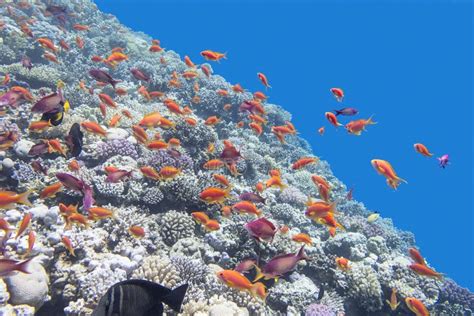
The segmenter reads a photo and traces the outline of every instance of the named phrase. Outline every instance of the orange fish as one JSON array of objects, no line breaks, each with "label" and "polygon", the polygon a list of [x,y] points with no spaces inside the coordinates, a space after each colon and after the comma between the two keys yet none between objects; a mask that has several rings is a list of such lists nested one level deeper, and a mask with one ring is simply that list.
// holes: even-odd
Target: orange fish
[{"label": "orange fish", "polygon": [[387,184],[394,189],[395,189],[399,186],[400,182],[404,182],[407,183],[407,181],[399,177],[398,176],[394,170],[390,163],[384,160],[376,159],[372,159],[371,163],[375,170],[381,175],[385,176],[387,179]]},{"label": "orange fish", "polygon": [[173,100],[169,99],[165,99],[163,102],[170,112],[171,112],[178,115],[182,115],[184,114],[182,110],[178,104]]},{"label": "orange fish", "polygon": [[191,215],[197,223],[204,224],[208,222],[209,220],[209,218],[207,214],[203,212],[192,212]]},{"label": "orange fish", "polygon": [[145,177],[155,180],[158,180],[160,177],[160,175],[156,169],[150,166],[142,166],[144,167],[140,167],[140,170]]},{"label": "orange fish", "polygon": [[325,116],[327,120],[328,120],[330,124],[336,127],[336,128],[343,125],[344,124],[339,123],[335,114],[331,112],[325,112]]},{"label": "orange fish", "polygon": [[31,122],[28,128],[30,132],[41,132],[52,126],[50,122],[51,121],[33,121],[35,122]]},{"label": "orange fish", "polygon": [[83,49],[84,48],[84,44],[85,44],[83,39],[81,37],[77,36],[75,40],[76,44],[77,45],[79,49]]},{"label": "orange fish", "polygon": [[196,67],[194,63],[191,61],[190,57],[186,55],[184,58],[184,60],[185,64],[189,67],[194,68]]},{"label": "orange fish", "polygon": [[133,135],[137,140],[139,142],[143,144],[146,144],[148,141],[148,135],[144,129],[141,126],[135,125],[132,126]]},{"label": "orange fish", "polygon": [[3,78],[1,85],[8,85],[10,81],[10,76],[7,72],[4,76],[4,80]]},{"label": "orange fish", "polygon": [[126,109],[123,109],[121,112],[124,116],[130,119],[133,119],[133,117],[130,111]]},{"label": "orange fish", "polygon": [[106,208],[98,207],[90,207],[88,211],[88,219],[93,220],[97,220],[109,218],[114,217],[114,212],[111,210]]},{"label": "orange fish", "polygon": [[181,143],[179,139],[175,138],[170,138],[168,141],[169,146],[176,147],[180,147]]},{"label": "orange fish", "polygon": [[222,174],[213,174],[213,177],[216,181],[225,186],[228,187],[230,186],[230,183],[226,176]]},{"label": "orange fish", "polygon": [[201,99],[198,95],[195,95],[191,100],[191,101],[193,104],[197,104],[200,103]]},{"label": "orange fish", "polygon": [[222,214],[224,217],[228,217],[232,214],[232,210],[230,206],[224,206],[221,208]]},{"label": "orange fish", "polygon": [[307,203],[306,202],[307,208],[304,214],[308,217],[314,219],[321,218],[326,216],[330,213],[333,214],[337,213],[336,210],[336,202],[330,203],[320,200],[313,202],[310,197]]},{"label": "orange fish", "polygon": [[221,188],[213,187],[209,187],[205,189],[199,195],[200,199],[209,204],[213,204],[215,203],[220,204],[224,203],[227,198],[229,197],[230,189],[230,188],[223,189]]},{"label": "orange fish", "polygon": [[194,78],[198,77],[198,73],[195,71],[185,71],[182,75],[182,77],[188,80],[190,79],[194,79]]},{"label": "orange fish", "polygon": [[443,275],[442,274],[437,272],[423,264],[415,263],[408,266],[414,272],[419,275],[428,277],[440,279],[440,280],[443,279]]},{"label": "orange fish", "polygon": [[235,84],[232,88],[233,91],[237,93],[243,93],[244,91],[244,90],[241,86],[241,85],[237,83],[238,84]]},{"label": "orange fish", "polygon": [[69,253],[71,255],[75,257],[75,253],[74,248],[70,239],[66,236],[62,236],[62,242]]},{"label": "orange fish", "polygon": [[197,125],[197,121],[193,118],[187,118],[186,117],[185,122],[188,124],[192,126],[196,126]]},{"label": "orange fish", "polygon": [[216,273],[217,277],[228,286],[237,290],[249,292],[253,297],[258,297],[264,301],[267,295],[266,289],[264,284],[260,282],[254,283],[250,282],[245,276],[238,272],[233,270],[223,270]]},{"label": "orange fish", "polygon": [[104,118],[105,119],[107,111],[107,107],[106,104],[102,103],[99,104],[99,109],[101,113]]},{"label": "orange fish", "polygon": [[139,126],[150,128],[152,127],[156,127],[160,125],[160,120],[162,117],[160,113],[158,112],[151,112],[153,113],[146,114],[139,123]]},{"label": "orange fish", "polygon": [[80,169],[80,165],[78,161],[74,159],[73,160],[72,159],[68,165],[68,169],[71,171],[78,171]]},{"label": "orange fish", "polygon": [[0,229],[4,231],[5,233],[5,234],[12,230],[14,230],[14,228],[10,226],[8,222],[3,218],[0,218]]},{"label": "orange fish", "polygon": [[331,92],[338,102],[342,102],[344,97],[344,93],[342,89],[340,88],[331,88],[330,90]]},{"label": "orange fish", "polygon": [[284,225],[280,227],[279,230],[282,234],[287,234],[289,231],[289,227],[286,225]]},{"label": "orange fish", "polygon": [[321,136],[324,135],[325,129],[324,125],[322,128],[321,126],[318,130],[318,132]]},{"label": "orange fish", "polygon": [[372,116],[368,119],[361,119],[353,121],[347,123],[345,127],[348,132],[348,133],[353,134],[359,136],[361,135],[362,131],[365,131],[366,126],[375,124],[377,123],[372,120]]},{"label": "orange fish", "polygon": [[278,187],[281,191],[282,190],[286,187],[286,185],[282,183],[281,178],[278,176],[272,176],[271,178],[266,181],[266,188]]},{"label": "orange fish", "polygon": [[110,120],[108,124],[109,127],[116,127],[119,122],[121,119],[122,118],[120,114],[115,114]]},{"label": "orange fish", "polygon": [[28,246],[27,250],[24,255],[25,257],[29,255],[33,249],[35,241],[36,241],[36,234],[35,232],[30,230],[28,234]]},{"label": "orange fish", "polygon": [[213,153],[215,150],[215,144],[213,143],[209,143],[207,147],[207,152],[209,153]]},{"label": "orange fish", "polygon": [[211,71],[206,65],[201,65],[201,69],[206,76],[206,77],[210,77]]},{"label": "orange fish", "polygon": [[387,303],[390,307],[392,311],[395,311],[398,307],[400,303],[397,299],[397,290],[394,288],[392,288],[392,291],[390,300],[386,300]]},{"label": "orange fish", "polygon": [[137,238],[141,238],[145,236],[145,232],[144,228],[143,228],[139,226],[134,225],[130,227],[129,227],[128,231],[132,234],[133,237]]},{"label": "orange fish", "polygon": [[80,31],[87,31],[89,30],[89,26],[85,25],[78,24],[74,24],[73,27],[75,30]]},{"label": "orange fish", "polygon": [[165,166],[161,168],[159,172],[160,178],[165,179],[173,179],[181,173],[181,170],[172,166]]},{"label": "orange fish", "polygon": [[58,139],[49,139],[51,140],[47,140],[49,147],[53,150],[51,151],[57,152],[66,157],[66,153],[63,147]]},{"label": "orange fish", "polygon": [[70,47],[67,42],[63,39],[61,39],[59,43],[59,44],[61,47],[62,48],[67,51],[70,50]]},{"label": "orange fish", "polygon": [[257,75],[262,84],[267,88],[271,88],[271,86],[269,84],[267,77],[262,73],[257,73]]},{"label": "orange fish", "polygon": [[42,190],[40,194],[40,198],[45,199],[51,197],[55,197],[57,193],[61,190],[63,186],[61,182],[56,182],[46,187]]},{"label": "orange fish", "polygon": [[107,133],[98,123],[90,121],[86,121],[81,123],[81,127],[82,127],[87,131],[91,133],[105,137],[107,134]]},{"label": "orange fish", "polygon": [[226,104],[224,104],[223,108],[225,111],[229,111],[232,107],[232,104],[228,103]]},{"label": "orange fish", "polygon": [[208,231],[216,231],[220,229],[220,225],[218,221],[217,220],[209,219],[204,225],[205,229]]},{"label": "orange fish", "polygon": [[120,53],[124,53],[124,48],[120,47],[114,47],[111,51],[111,53],[115,53],[119,52]]},{"label": "orange fish", "polygon": [[417,316],[429,316],[430,314],[428,310],[423,303],[419,300],[415,298],[411,297],[407,297],[405,300],[405,302],[408,308]]},{"label": "orange fish", "polygon": [[115,102],[113,101],[112,97],[107,94],[104,93],[100,93],[98,96],[101,101],[107,105],[113,108],[116,108],[117,106]]},{"label": "orange fish", "polygon": [[213,126],[219,123],[220,121],[220,119],[216,116],[211,116],[207,118],[204,123],[209,126]]},{"label": "orange fish", "polygon": [[240,121],[235,125],[239,128],[242,128],[244,125],[245,124],[244,121]]},{"label": "orange fish", "polygon": [[267,122],[268,121],[259,115],[257,114],[249,114],[248,118],[255,122],[259,124],[266,124]]},{"label": "orange fish", "polygon": [[224,162],[218,159],[214,159],[210,160],[203,165],[203,168],[209,170],[216,170],[221,168],[224,166]]},{"label": "orange fish", "polygon": [[255,188],[257,192],[262,193],[265,189],[264,184],[261,182],[259,182],[257,183]]},{"label": "orange fish", "polygon": [[171,128],[176,129],[176,123],[164,117],[160,117],[159,119],[159,123],[160,127],[164,129],[168,129]]},{"label": "orange fish", "polygon": [[20,223],[15,239],[19,239],[17,238],[22,235],[22,234],[28,227],[30,223],[32,218],[32,214],[30,213],[26,213]]},{"label": "orange fish", "polygon": [[221,53],[209,50],[205,50],[200,53],[202,57],[203,57],[207,60],[214,61],[218,61],[221,59],[227,59],[226,54],[227,53]]},{"label": "orange fish", "polygon": [[319,184],[317,185],[319,194],[321,198],[325,201],[329,201],[330,189],[326,186],[322,184]]},{"label": "orange fish", "polygon": [[95,55],[91,57],[91,61],[96,62],[102,62],[104,61],[103,57],[96,55]]},{"label": "orange fish", "polygon": [[120,96],[124,96],[128,94],[127,90],[123,88],[116,88],[115,91],[116,94]]},{"label": "orange fish", "polygon": [[257,209],[256,205],[249,201],[244,201],[246,200],[235,203],[232,207],[232,210],[240,213],[244,213],[256,215],[259,217],[262,215],[262,211],[258,209]]},{"label": "orange fish", "polygon": [[40,38],[36,41],[45,49],[47,49],[53,52],[57,52],[57,48],[51,40],[47,38]]},{"label": "orange fish", "polygon": [[316,186],[322,185],[330,189],[330,186],[328,182],[322,177],[317,175],[313,175],[312,174],[311,179]]},{"label": "orange fish", "polygon": [[261,101],[266,101],[264,100],[268,99],[268,95],[267,97],[263,92],[258,91],[253,94],[254,98]]},{"label": "orange fish", "polygon": [[46,59],[50,61],[55,63],[59,63],[59,61],[55,55],[47,52],[46,52],[41,56]]},{"label": "orange fish", "polygon": [[409,248],[409,254],[412,259],[413,260],[417,263],[421,265],[426,265],[425,259],[423,257],[417,249],[413,248]]},{"label": "orange fish", "polygon": [[308,234],[302,233],[298,233],[300,234],[293,235],[292,238],[293,241],[301,243],[305,243],[307,245],[312,245],[312,243],[313,243],[311,238]]},{"label": "orange fish", "polygon": [[335,259],[337,267],[343,271],[346,271],[350,269],[349,262],[349,260],[343,257],[338,257]]},{"label": "orange fish", "polygon": [[113,52],[105,61],[108,63],[112,65],[116,65],[117,63],[122,62],[128,60],[128,56],[122,52],[116,51],[117,52]]},{"label": "orange fish", "polygon": [[249,127],[258,135],[256,136],[260,136],[262,134],[263,130],[262,126],[259,124],[255,122],[251,122],[250,124],[249,122]]},{"label": "orange fish", "polygon": [[87,228],[89,227],[89,224],[87,218],[83,215],[78,213],[74,213],[68,216],[68,220],[69,222],[78,224],[82,225]]},{"label": "orange fish", "polygon": [[160,47],[160,45],[151,45],[149,49],[150,52],[160,52],[164,50],[162,49],[164,48]]},{"label": "orange fish", "polygon": [[293,170],[297,170],[302,168],[310,164],[317,164],[319,161],[319,159],[315,157],[302,157],[295,162],[293,163],[292,168]]},{"label": "orange fish", "polygon": [[216,91],[217,94],[221,96],[227,97],[229,94],[229,92],[228,91],[223,89],[220,89]]},{"label": "orange fish", "polygon": [[416,151],[424,156],[429,157],[433,156],[433,154],[429,152],[429,151],[426,146],[420,143],[416,143],[415,145],[414,143],[414,147]]}]

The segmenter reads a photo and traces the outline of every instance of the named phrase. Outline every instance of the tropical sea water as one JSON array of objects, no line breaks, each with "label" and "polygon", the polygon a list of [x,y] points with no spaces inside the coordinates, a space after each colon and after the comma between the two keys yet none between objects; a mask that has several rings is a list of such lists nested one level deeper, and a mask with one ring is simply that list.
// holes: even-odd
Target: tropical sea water
[{"label": "tropical sea water", "polygon": [[[263,89],[255,74],[264,71],[273,87],[266,91],[272,102],[281,105],[292,114],[293,120],[301,136],[309,141],[315,153],[330,163],[335,175],[350,187],[354,187],[354,196],[372,210],[392,219],[397,227],[414,233],[417,244],[432,265],[464,286],[474,290],[474,261],[472,157],[473,136],[472,123],[472,3],[468,1],[403,2],[343,1],[332,2],[326,1],[157,1],[97,0],[98,8],[115,15],[127,26],[160,39],[164,47],[169,47],[178,53],[199,60],[199,52],[206,49],[228,52],[228,59],[214,66],[215,71],[234,83],[239,83],[251,91]],[[332,130],[323,116],[324,112],[344,106],[353,106],[361,111],[358,117],[365,118],[373,115],[378,124],[370,127],[361,137],[349,136],[344,129]],[[401,177],[409,181],[395,192],[386,186],[383,178],[375,174],[369,162],[376,157],[390,161]],[[445,170],[438,168],[436,158],[427,159],[414,152],[413,143],[424,143],[437,157],[448,153],[453,163]],[[328,91],[333,86],[345,88],[346,100],[339,105]],[[327,126],[323,138],[316,133],[320,126]]]},{"label": "tropical sea water", "polygon": [[[105,15],[89,0],[58,1],[0,2],[0,76],[2,80],[0,130],[0,179],[4,225],[20,226],[17,238],[10,238],[7,228],[1,236],[2,266],[0,285],[0,313],[30,315],[42,306],[37,315],[90,315],[101,297],[118,298],[106,291],[115,283],[129,279],[147,279],[169,289],[165,293],[189,283],[187,294],[171,292],[170,296],[184,298],[182,315],[281,314],[411,315],[410,298],[418,299],[435,315],[459,315],[474,309],[474,294],[458,285],[472,288],[472,176],[465,170],[472,170],[472,47],[470,3],[422,3],[318,2],[215,2],[96,1],[99,9],[117,16]],[[337,117],[344,125],[353,119],[372,117],[375,122],[358,136],[330,125],[324,115],[341,107],[356,107],[360,113],[353,117]],[[309,208],[306,197],[324,198],[323,186],[315,186],[315,174],[326,178],[339,226],[308,215],[318,202]],[[393,191],[371,165],[372,158],[388,160],[406,182]],[[31,122],[51,120],[38,99],[51,101],[65,118],[37,133],[32,132]],[[416,274],[410,264],[422,261],[407,251],[416,246],[431,267],[446,276],[437,280]],[[267,121],[260,136],[250,129],[249,118],[244,107],[251,105]],[[34,256],[28,267],[31,273],[5,273],[5,258],[22,260]],[[33,205],[5,205],[5,191],[27,192]],[[145,286],[157,286],[142,281],[139,299],[118,304],[135,310],[146,300]],[[206,49],[227,53],[220,61],[205,61],[201,52]],[[414,151],[413,144],[420,142],[436,155],[427,158]],[[247,102],[258,89],[270,97],[263,104]],[[345,92],[344,102],[337,102],[328,89],[340,86]],[[47,196],[44,187],[61,182],[61,192]],[[301,167],[301,158],[316,155],[321,161]],[[402,303],[392,314],[386,300],[393,297]],[[173,305],[155,290],[150,301]],[[441,169],[436,158],[449,153],[450,164]],[[271,87],[264,88],[256,73],[265,73]],[[216,206],[205,193],[222,194]],[[456,115],[448,104],[458,104],[463,115]],[[165,50],[150,52],[150,44],[159,45]],[[185,55],[197,64],[197,68],[183,62]],[[268,185],[271,180],[284,182],[280,188]],[[277,127],[287,130],[287,135],[274,135]],[[212,68],[212,76],[206,76],[201,66]],[[79,216],[63,209],[78,207]],[[32,59],[33,69],[25,68],[27,58]],[[209,171],[209,161],[222,168]],[[234,91],[238,82],[247,92]],[[87,223],[67,225],[78,218]],[[21,97],[14,105],[8,96]],[[240,274],[241,267],[246,265],[250,272]],[[235,278],[244,284],[235,290]],[[381,217],[371,221],[376,211]],[[323,126],[324,136],[316,133]],[[256,204],[241,201],[251,198]]]}]

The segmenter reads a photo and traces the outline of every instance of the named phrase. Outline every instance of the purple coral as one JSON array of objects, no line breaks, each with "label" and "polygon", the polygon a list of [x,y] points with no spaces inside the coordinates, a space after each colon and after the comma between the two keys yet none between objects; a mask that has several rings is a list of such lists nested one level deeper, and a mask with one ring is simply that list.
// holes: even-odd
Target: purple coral
[{"label": "purple coral", "polygon": [[99,143],[96,150],[98,158],[105,159],[118,155],[123,156],[128,156],[132,158],[137,159],[139,155],[138,154],[136,146],[127,140],[125,139],[114,139]]},{"label": "purple coral", "polygon": [[164,166],[172,166],[178,168],[182,170],[193,170],[193,159],[186,154],[182,153],[178,156],[179,155],[171,155],[168,151],[164,150],[160,150],[149,155],[142,159],[142,164],[144,165],[151,166],[158,170],[159,170]]},{"label": "purple coral", "polygon": [[308,306],[305,313],[305,316],[336,316],[336,312],[330,307],[326,305],[314,303]]},{"label": "purple coral", "polygon": [[447,301],[452,304],[454,303],[462,305],[469,308],[469,309],[474,310],[474,294],[467,289],[460,286],[450,279],[446,279],[443,285],[441,292],[441,296],[440,301]]}]

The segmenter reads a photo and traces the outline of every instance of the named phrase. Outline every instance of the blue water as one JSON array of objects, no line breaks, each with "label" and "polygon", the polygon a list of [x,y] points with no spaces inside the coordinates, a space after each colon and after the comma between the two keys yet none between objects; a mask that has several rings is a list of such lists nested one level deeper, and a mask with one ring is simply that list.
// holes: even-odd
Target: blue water
[{"label": "blue water", "polygon": [[[188,54],[195,63],[203,62],[198,53],[205,49],[228,52],[228,60],[213,65],[215,72],[251,91],[262,90],[255,73],[264,72],[273,88],[268,91],[270,102],[281,105],[293,114],[293,121],[303,137],[310,141],[316,154],[329,162],[335,175],[350,187],[355,185],[354,196],[369,208],[393,219],[395,227],[414,232],[418,246],[435,269],[448,275],[461,285],[474,290],[473,229],[472,140],[472,5],[466,1],[402,3],[388,3],[341,1],[334,3],[327,1],[317,3],[272,1],[253,3],[249,1],[234,1],[220,4],[216,1],[183,2],[98,0],[99,9],[116,15],[125,25],[160,39],[162,47],[171,49],[183,56]],[[327,124],[323,113],[339,106],[328,91],[335,86],[344,88],[346,93],[344,105],[358,108],[364,118],[373,115],[378,124],[372,126],[360,137],[348,135],[343,128],[337,131]],[[369,163],[374,157],[390,161],[399,175],[409,181],[394,192],[386,185],[384,178],[376,174]],[[444,170],[440,169],[435,158],[426,158],[414,152],[413,145],[421,141],[437,156],[448,153],[453,163]],[[327,133],[322,137],[315,132],[324,124]]]}]

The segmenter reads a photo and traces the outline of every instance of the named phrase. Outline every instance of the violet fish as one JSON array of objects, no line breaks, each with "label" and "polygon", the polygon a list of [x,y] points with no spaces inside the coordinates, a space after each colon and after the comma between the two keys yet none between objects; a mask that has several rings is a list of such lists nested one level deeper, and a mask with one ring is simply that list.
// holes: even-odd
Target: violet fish
[{"label": "violet fish", "polygon": [[241,273],[244,274],[248,272],[255,266],[257,262],[256,259],[245,259],[237,265],[236,266],[233,270]]},{"label": "violet fish", "polygon": [[340,115],[347,116],[352,116],[357,114],[360,112],[357,109],[349,107],[345,108],[343,108],[339,110],[332,110],[334,111],[336,116]]},{"label": "violet fish", "polygon": [[136,68],[131,68],[130,71],[132,74],[136,79],[146,81],[146,82],[150,81],[150,77],[147,75],[143,73],[143,72]]},{"label": "violet fish", "polygon": [[116,183],[118,182],[125,177],[127,177],[131,176],[132,172],[133,171],[117,170],[119,171],[112,172],[108,174],[106,180],[104,181],[111,183]]},{"label": "violet fish", "polygon": [[0,96],[0,107],[10,106],[13,107],[17,107],[17,106],[19,103],[22,96],[20,93],[13,91],[9,91]]},{"label": "violet fish", "polygon": [[63,97],[61,89],[58,89],[58,92],[53,93],[44,97],[41,99],[36,103],[34,105],[31,110],[32,112],[39,113],[46,113],[51,112],[58,111],[62,108],[65,101],[64,97]]},{"label": "violet fish", "polygon": [[439,162],[439,166],[444,169],[450,162],[449,161],[449,156],[450,155],[446,154],[442,156],[438,158],[437,158]]},{"label": "violet fish", "polygon": [[26,260],[22,261],[4,258],[0,259],[0,277],[3,277],[11,275],[16,271],[22,272],[25,273],[32,273],[27,270],[28,265],[31,260],[35,258],[36,257],[33,257]]},{"label": "violet fish", "polygon": [[255,203],[260,203],[265,204],[266,199],[259,195],[255,193],[251,192],[245,192],[239,195],[239,200],[243,200]]},{"label": "violet fish", "polygon": [[83,193],[84,191],[83,202],[83,208],[85,211],[89,211],[93,204],[94,206],[95,201],[93,197],[93,191],[91,187],[91,186],[84,184],[84,188]]},{"label": "violet fish", "polygon": [[69,174],[65,173],[56,173],[56,176],[59,181],[66,187],[74,191],[83,192],[84,188],[85,185],[83,181]]},{"label": "violet fish", "polygon": [[265,218],[263,217],[256,220],[254,220],[244,225],[244,227],[249,233],[249,234],[259,242],[264,241],[272,241],[277,230],[274,224]]},{"label": "violet fish", "polygon": [[287,254],[279,255],[271,259],[268,263],[264,265],[262,269],[256,266],[257,274],[254,282],[262,278],[268,280],[273,278],[277,279],[295,268],[297,264],[300,260],[309,260],[309,259],[304,252],[304,244],[297,253],[293,254]]},{"label": "violet fish", "polygon": [[94,78],[95,80],[104,83],[110,83],[115,90],[115,85],[122,81],[113,79],[111,75],[105,71],[98,69],[91,69],[89,72],[90,76]]}]

